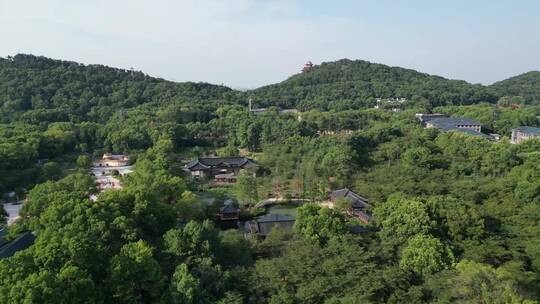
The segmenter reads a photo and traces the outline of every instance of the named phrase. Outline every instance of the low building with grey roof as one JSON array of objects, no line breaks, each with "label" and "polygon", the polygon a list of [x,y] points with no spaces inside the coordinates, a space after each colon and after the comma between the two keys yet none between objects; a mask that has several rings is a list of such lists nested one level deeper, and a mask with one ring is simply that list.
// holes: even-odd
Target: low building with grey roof
[{"label": "low building with grey roof", "polygon": [[512,130],[511,143],[514,144],[518,144],[526,140],[532,139],[535,138],[540,138],[540,128],[536,127],[526,126],[521,126],[523,127],[519,127]]},{"label": "low building with grey roof", "polygon": [[232,173],[236,175],[243,169],[257,165],[254,161],[245,157],[207,157],[203,158],[198,158],[189,162],[189,163],[184,166],[184,170],[190,172],[192,176],[196,177],[215,176],[219,174],[228,174]]},{"label": "low building with grey roof", "polygon": [[36,237],[32,232],[23,232],[18,237],[11,241],[6,241],[4,240],[0,241],[0,259],[7,258],[13,256],[17,252],[25,249],[33,245]]},{"label": "low building with grey roof", "polygon": [[249,221],[245,223],[245,231],[252,234],[255,234],[262,237],[266,237],[270,233],[273,228],[278,227],[283,230],[288,232],[292,232],[295,221],[295,217],[288,215],[275,214],[271,215],[266,215],[258,218],[254,220]]},{"label": "low building with grey roof", "polygon": [[481,132],[482,127],[480,123],[474,120],[466,118],[441,117],[434,118],[426,122],[426,128],[436,128],[444,132],[452,130],[462,130],[464,129],[473,130],[477,132]]}]

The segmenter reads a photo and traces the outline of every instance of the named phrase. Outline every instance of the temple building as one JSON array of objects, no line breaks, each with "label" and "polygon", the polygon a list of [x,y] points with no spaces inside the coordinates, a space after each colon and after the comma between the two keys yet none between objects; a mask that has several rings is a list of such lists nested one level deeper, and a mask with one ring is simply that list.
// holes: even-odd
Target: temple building
[{"label": "temple building", "polygon": [[105,153],[102,157],[102,159],[97,162],[96,165],[102,167],[119,167],[128,166],[130,162],[130,157],[124,154],[119,154]]},{"label": "temple building", "polygon": [[307,62],[302,69],[302,73],[310,72],[313,68],[314,66],[312,62],[311,61],[307,61]]},{"label": "temple building", "polygon": [[349,214],[357,218],[365,224],[369,223],[372,220],[370,215],[372,206],[369,203],[367,199],[347,188],[343,188],[338,190],[332,191],[329,196],[331,203],[335,204],[337,200],[342,199],[346,199],[350,201],[351,205],[351,210],[349,210]]},{"label": "temple building", "polygon": [[245,157],[207,157],[203,158],[198,158],[189,162],[184,166],[184,170],[190,172],[193,177],[214,177],[219,176],[220,179],[225,179],[222,181],[233,182],[234,177],[238,175],[240,171],[249,167],[257,165],[254,161]]}]

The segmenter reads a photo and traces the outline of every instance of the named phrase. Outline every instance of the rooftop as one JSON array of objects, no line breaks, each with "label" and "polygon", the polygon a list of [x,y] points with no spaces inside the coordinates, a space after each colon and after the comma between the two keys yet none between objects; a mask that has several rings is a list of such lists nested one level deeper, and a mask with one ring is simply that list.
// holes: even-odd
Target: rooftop
[{"label": "rooftop", "polygon": [[361,196],[348,188],[344,188],[342,189],[336,190],[331,192],[330,194],[330,198],[332,199],[345,198],[351,199],[353,204],[352,208],[367,208],[371,207],[367,198]]},{"label": "rooftop", "polygon": [[34,242],[36,238],[33,233],[29,232],[24,232],[15,239],[10,242],[6,243],[0,247],[0,259],[7,258],[13,256],[17,252],[25,249],[31,246]]},{"label": "rooftop", "polygon": [[7,233],[7,229],[5,228],[0,228],[0,248],[9,241],[7,241],[4,238]]},{"label": "rooftop", "polygon": [[514,130],[524,133],[529,134],[536,135],[540,135],[540,128],[536,127],[524,126],[522,126],[515,129]]},{"label": "rooftop", "polygon": [[235,213],[239,212],[239,209],[234,206],[234,202],[231,200],[229,199],[224,202],[224,207],[223,205],[220,209],[220,213]]},{"label": "rooftop", "polygon": [[293,222],[296,220],[293,216],[281,214],[270,214],[258,218],[258,219],[255,220],[259,223],[267,223],[286,222]]},{"label": "rooftop", "polygon": [[119,154],[105,153],[102,157],[102,159],[113,160],[127,160],[130,158],[127,155],[123,154]]},{"label": "rooftop", "polygon": [[430,118],[429,123],[438,128],[444,131],[448,131],[450,130],[457,129],[459,125],[460,126],[480,126],[482,125],[478,122],[474,120],[466,118],[441,117],[437,117],[432,119],[431,120]]},{"label": "rooftop", "polygon": [[256,233],[262,236],[267,236],[274,227],[278,227],[286,231],[292,231],[295,222],[295,218],[289,215],[275,214],[270,215],[266,215],[254,220],[246,222],[245,226],[247,231],[252,233]]},{"label": "rooftop", "polygon": [[245,157],[208,157],[204,158],[198,158],[189,162],[185,166],[186,169],[199,168],[204,169],[208,169],[212,167],[220,166],[235,167],[239,167],[250,164],[254,164],[254,161]]}]

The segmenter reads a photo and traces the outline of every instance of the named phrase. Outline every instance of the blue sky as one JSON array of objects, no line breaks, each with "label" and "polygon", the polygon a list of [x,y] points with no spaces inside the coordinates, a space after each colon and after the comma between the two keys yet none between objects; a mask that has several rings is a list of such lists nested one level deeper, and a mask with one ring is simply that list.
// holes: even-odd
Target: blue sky
[{"label": "blue sky", "polygon": [[316,63],[344,58],[360,59],[413,69],[450,78],[486,84],[532,70],[540,70],[540,1],[527,0],[505,1],[498,0],[444,1],[410,0],[406,1],[388,0],[371,1],[243,0],[175,0],[0,0],[0,56],[28,53],[56,58],[141,70],[151,75],[177,81],[203,81],[227,85],[237,88],[251,88],[281,81],[299,70],[305,61],[311,60]]}]

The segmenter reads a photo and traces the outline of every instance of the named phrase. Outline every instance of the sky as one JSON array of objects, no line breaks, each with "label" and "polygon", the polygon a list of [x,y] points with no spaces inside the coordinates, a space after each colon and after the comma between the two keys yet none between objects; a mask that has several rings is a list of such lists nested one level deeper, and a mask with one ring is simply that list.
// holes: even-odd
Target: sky
[{"label": "sky", "polygon": [[532,70],[540,70],[540,0],[451,0],[336,0],[332,1],[306,0],[39,0],[0,0],[0,57],[22,53],[38,55],[90,64],[102,64],[120,68],[140,70],[150,75],[176,81],[201,81],[247,89],[282,81],[300,70],[308,59],[318,64],[343,58],[356,59],[415,69],[427,73],[477,83],[487,84]]}]

